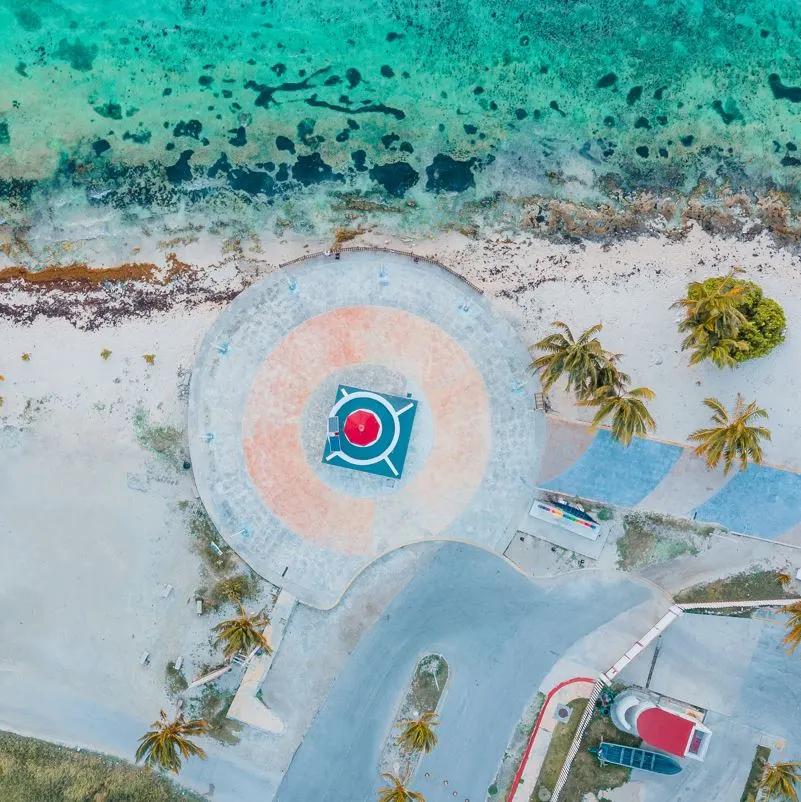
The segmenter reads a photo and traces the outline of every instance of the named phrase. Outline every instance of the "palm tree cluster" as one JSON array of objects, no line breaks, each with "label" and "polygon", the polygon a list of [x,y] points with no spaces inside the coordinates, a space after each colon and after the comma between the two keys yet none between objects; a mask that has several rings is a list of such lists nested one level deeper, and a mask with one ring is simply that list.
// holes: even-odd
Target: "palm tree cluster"
[{"label": "palm tree cluster", "polygon": [[[204,750],[195,744],[189,737],[205,734],[209,729],[209,723],[202,719],[187,720],[181,712],[170,722],[165,711],[161,709],[160,718],[151,725],[152,729],[142,736],[135,756],[136,762],[143,761],[148,766],[178,773],[184,760],[192,756],[207,758]],[[263,632],[271,619],[263,612],[249,615],[238,601],[240,613],[237,617],[221,622],[212,629],[218,634],[213,645],[223,647],[223,653],[228,661],[240,653],[249,654],[259,647],[269,654],[272,650]]]},{"label": "palm tree cluster", "polygon": [[783,341],[786,324],[784,312],[776,301],[764,297],[762,290],[757,284],[736,278],[744,270],[736,267],[727,274],[688,284],[687,296],[675,302],[672,307],[681,309],[684,314],[678,326],[680,332],[686,335],[682,342],[682,349],[691,351],[690,365],[694,365],[708,359],[719,368],[734,367],[740,362],[764,356]]},{"label": "palm tree cluster", "polygon": [[543,353],[531,362],[531,369],[539,371],[541,383],[545,393],[564,376],[567,380],[567,390],[574,393],[580,405],[593,407],[597,410],[592,421],[593,428],[611,419],[610,427],[613,437],[627,447],[635,436],[643,436],[657,427],[645,403],[655,397],[654,391],[646,387],[629,388],[631,377],[619,368],[620,355],[604,350],[596,335],[603,329],[601,324],[594,325],[575,338],[568,326],[563,321],[556,321],[553,325],[558,330],[535,343],[532,349]]},{"label": "palm tree cluster", "polygon": [[[400,722],[401,731],[397,738],[397,742],[402,751],[410,755],[417,753],[429,753],[436,746],[438,738],[433,728],[440,724],[434,711],[424,711],[415,718],[405,720]],[[407,785],[410,773],[410,766],[408,763],[401,774],[385,773],[381,775],[388,784],[378,790],[378,802],[425,802],[423,795],[419,792],[410,790]]]},{"label": "palm tree cluster", "polygon": [[[545,393],[564,375],[567,379],[567,389],[575,394],[578,404],[597,408],[591,424],[595,427],[611,419],[610,428],[613,437],[627,447],[635,436],[644,436],[657,427],[645,403],[656,396],[648,387],[629,389],[630,377],[618,368],[621,355],[605,351],[596,336],[602,329],[600,323],[592,326],[576,338],[565,323],[558,321],[553,324],[558,330],[536,343],[531,349],[542,352],[531,364],[531,368],[539,372]],[[743,471],[749,462],[758,464],[763,460],[762,441],[771,439],[770,430],[755,423],[757,419],[767,418],[767,412],[754,402],[747,405],[739,394],[731,415],[716,398],[708,398],[703,402],[713,411],[712,420],[714,426],[697,430],[688,436],[696,444],[695,453],[705,457],[709,467],[714,468],[722,461],[726,475],[737,461]]]},{"label": "palm tree cluster", "polygon": [[683,309],[685,317],[679,324],[679,331],[686,334],[682,344],[682,350],[691,350],[690,364],[694,365],[708,359],[719,367],[735,367],[738,361],[735,356],[738,352],[747,351],[749,346],[740,334],[748,322],[739,307],[746,287],[734,277],[743,270],[736,268],[720,280],[690,283],[686,297],[676,301],[671,307]]}]

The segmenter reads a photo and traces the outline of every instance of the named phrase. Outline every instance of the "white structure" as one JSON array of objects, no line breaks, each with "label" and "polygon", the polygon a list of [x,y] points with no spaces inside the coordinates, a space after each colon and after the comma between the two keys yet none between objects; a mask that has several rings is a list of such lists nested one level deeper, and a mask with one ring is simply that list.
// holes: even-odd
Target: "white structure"
[{"label": "white structure", "polygon": [[706,754],[711,736],[711,731],[698,719],[688,713],[681,713],[658,705],[649,699],[632,692],[624,692],[615,699],[610,712],[612,721],[618,729],[641,738],[646,744],[676,756],[702,761]]},{"label": "white structure", "polygon": [[590,540],[595,541],[600,536],[600,525],[584,512],[576,508],[566,504],[535,500],[529,511],[530,516],[561,527]]}]

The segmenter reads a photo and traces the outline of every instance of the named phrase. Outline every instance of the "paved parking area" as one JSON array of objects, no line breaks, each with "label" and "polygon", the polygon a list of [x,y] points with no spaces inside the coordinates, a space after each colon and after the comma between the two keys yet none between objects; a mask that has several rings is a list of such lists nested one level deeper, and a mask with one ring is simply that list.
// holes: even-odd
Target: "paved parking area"
[{"label": "paved parking area", "polygon": [[[444,654],[450,668],[449,684],[440,708],[439,745],[423,759],[411,784],[430,802],[484,799],[511,735],[531,697],[560,657],[572,651],[578,641],[628,611],[663,598],[652,589],[625,576],[582,575],[544,585],[531,581],[492,554],[462,544],[445,544],[403,587],[365,635],[338,676],[325,703],[304,738],[275,797],[276,801],[350,802],[374,799],[380,780],[377,771],[380,752],[419,658],[430,651]],[[595,660],[604,652],[602,642],[591,653]],[[643,627],[640,614],[634,622],[636,633]],[[636,634],[623,631],[623,639],[629,643]],[[616,657],[609,653],[600,658],[611,662]],[[612,650],[621,648],[616,639]]]}]

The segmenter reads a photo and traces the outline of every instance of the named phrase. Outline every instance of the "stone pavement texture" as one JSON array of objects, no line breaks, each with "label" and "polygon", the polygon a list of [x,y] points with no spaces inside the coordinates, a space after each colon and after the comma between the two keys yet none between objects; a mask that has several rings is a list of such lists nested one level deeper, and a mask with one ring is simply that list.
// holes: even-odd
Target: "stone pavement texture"
[{"label": "stone pavement texture", "polygon": [[547,444],[538,481],[541,488],[620,506],[633,507],[679,516],[695,517],[699,521],[719,524],[732,531],[757,537],[801,545],[801,474],[773,466],[749,465],[744,472],[734,470],[725,478],[721,468],[709,471],[704,460],[678,444],[636,438],[628,449],[614,441],[608,431],[601,429],[592,437],[587,424],[547,416]]},{"label": "stone pavement texture", "polygon": [[[190,391],[189,436],[195,479],[207,511],[226,540],[257,572],[311,606],[331,608],[357,574],[378,557],[401,546],[427,539],[463,540],[500,553],[505,548],[531,496],[544,437],[544,420],[533,412],[533,381],[527,371],[529,353],[514,331],[476,290],[435,264],[392,253],[361,251],[314,257],[271,274],[238,296],[211,327],[198,353]],[[329,412],[340,384],[418,400],[403,477],[395,480],[328,465],[322,461]]]}]

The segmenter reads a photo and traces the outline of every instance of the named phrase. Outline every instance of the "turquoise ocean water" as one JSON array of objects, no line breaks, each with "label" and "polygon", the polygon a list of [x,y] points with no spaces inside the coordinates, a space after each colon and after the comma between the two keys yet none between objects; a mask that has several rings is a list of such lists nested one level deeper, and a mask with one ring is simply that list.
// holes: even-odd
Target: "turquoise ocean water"
[{"label": "turquoise ocean water", "polygon": [[19,224],[41,211],[105,209],[133,222],[175,209],[221,225],[270,224],[305,232],[372,218],[398,230],[434,229],[459,223],[471,209],[514,216],[501,199],[537,195],[597,203],[618,193],[653,188],[684,193],[724,186],[760,191],[775,186],[796,195],[801,166],[801,5],[795,0],[525,0],[299,0],[127,2],[65,0],[0,0],[0,219]]}]

